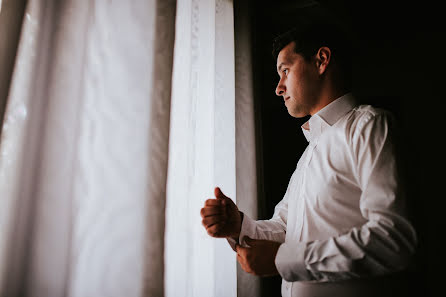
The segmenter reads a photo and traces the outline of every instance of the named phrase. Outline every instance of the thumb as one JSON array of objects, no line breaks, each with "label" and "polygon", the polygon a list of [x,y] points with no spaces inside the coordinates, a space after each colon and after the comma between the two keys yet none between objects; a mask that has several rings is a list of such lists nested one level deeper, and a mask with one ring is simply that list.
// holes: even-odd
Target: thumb
[{"label": "thumb", "polygon": [[225,196],[219,187],[216,187],[214,190],[215,197],[218,199],[224,199],[228,197],[226,196]]}]

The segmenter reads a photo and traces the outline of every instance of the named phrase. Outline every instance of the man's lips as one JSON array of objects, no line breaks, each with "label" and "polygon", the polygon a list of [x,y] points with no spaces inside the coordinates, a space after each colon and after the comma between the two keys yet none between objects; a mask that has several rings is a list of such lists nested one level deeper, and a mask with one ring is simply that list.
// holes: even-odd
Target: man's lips
[{"label": "man's lips", "polygon": [[284,102],[285,102],[291,98],[289,97],[284,97]]}]

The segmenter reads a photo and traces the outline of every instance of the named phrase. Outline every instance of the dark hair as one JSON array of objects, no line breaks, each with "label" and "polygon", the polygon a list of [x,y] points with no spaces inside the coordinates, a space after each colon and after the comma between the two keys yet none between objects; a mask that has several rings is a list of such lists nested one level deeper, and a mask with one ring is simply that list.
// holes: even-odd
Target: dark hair
[{"label": "dark hair", "polygon": [[351,43],[346,32],[343,32],[336,24],[327,24],[317,23],[297,26],[281,34],[274,39],[272,52],[275,62],[279,54],[282,49],[292,42],[295,43],[294,51],[303,56],[305,60],[309,61],[323,45],[331,49],[331,61],[338,66],[338,71],[344,81],[350,88],[351,79],[352,57],[352,52]]}]

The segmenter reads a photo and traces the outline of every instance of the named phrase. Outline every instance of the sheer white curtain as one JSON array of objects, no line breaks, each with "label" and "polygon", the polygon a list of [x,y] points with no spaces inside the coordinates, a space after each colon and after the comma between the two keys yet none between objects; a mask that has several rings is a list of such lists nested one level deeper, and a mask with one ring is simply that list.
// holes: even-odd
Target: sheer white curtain
[{"label": "sheer white curtain", "polygon": [[166,186],[171,78],[175,14],[175,1],[157,0],[134,0],[122,1],[30,0],[27,5],[1,135],[0,182],[0,296],[163,296],[164,211]]},{"label": "sheer white curtain", "polygon": [[260,297],[259,279],[237,268],[235,254],[224,239],[214,239],[209,237],[202,226],[199,211],[207,198],[213,197],[213,188],[218,186],[237,203],[240,208],[253,218],[257,218],[257,179],[255,130],[250,33],[249,8],[247,1],[237,3],[239,21],[234,29],[234,2],[229,0],[179,0],[177,7],[177,16],[170,134],[167,209],[166,218],[166,295],[170,297],[181,296],[221,296]]},{"label": "sheer white curtain", "polygon": [[224,193],[236,200],[235,110],[234,69],[234,30],[232,1],[224,0],[184,0],[178,2],[171,116],[171,137],[169,157],[168,186],[166,225],[166,296],[215,297],[228,297],[237,295],[236,257],[225,239],[211,239],[201,224],[200,210],[206,199],[213,197],[214,186],[220,186]]},{"label": "sheer white curtain", "polygon": [[[237,274],[236,256],[225,240],[209,238],[201,225],[199,211],[206,199],[212,197],[214,186],[218,186],[252,217],[256,217],[256,198],[254,122],[250,77],[242,74],[251,61],[245,59],[247,44],[235,56],[233,4],[232,0],[130,0],[126,1],[28,0],[21,29],[9,34],[21,33],[10,86],[5,93],[9,80],[1,76],[2,94],[8,94],[0,144],[0,296],[74,296],[257,296],[259,287],[241,271]],[[1,61],[8,61],[15,54],[0,47]],[[237,70],[239,82],[235,82],[235,58],[243,67]],[[0,24],[4,24],[6,12],[4,8],[0,13]],[[246,33],[240,43],[244,44],[248,39]]]}]

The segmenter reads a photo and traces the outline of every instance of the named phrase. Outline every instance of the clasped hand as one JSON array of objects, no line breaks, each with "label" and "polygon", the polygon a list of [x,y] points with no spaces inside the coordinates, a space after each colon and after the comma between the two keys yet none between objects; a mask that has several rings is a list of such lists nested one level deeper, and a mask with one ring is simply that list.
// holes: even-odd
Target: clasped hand
[{"label": "clasped hand", "polygon": [[[242,222],[240,213],[237,207],[233,201],[222,193],[218,187],[213,191],[217,199],[210,199],[206,200],[205,204],[200,213],[202,217],[202,223],[209,235],[218,238],[224,238],[231,237],[237,240],[240,235],[241,225]],[[279,274],[274,262],[280,243],[267,240],[256,240],[245,236],[245,241],[250,247],[243,247],[236,244],[237,260],[240,264],[243,270],[249,273],[260,276],[267,276]]]},{"label": "clasped hand", "polygon": [[240,264],[243,270],[249,273],[259,276],[268,276],[277,275],[278,273],[277,269],[275,265],[275,259],[276,255],[281,243],[273,241],[267,240],[258,240],[245,237],[245,241],[250,247],[243,247],[237,244],[236,247],[237,256],[237,260]]}]

